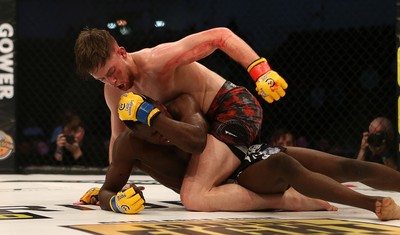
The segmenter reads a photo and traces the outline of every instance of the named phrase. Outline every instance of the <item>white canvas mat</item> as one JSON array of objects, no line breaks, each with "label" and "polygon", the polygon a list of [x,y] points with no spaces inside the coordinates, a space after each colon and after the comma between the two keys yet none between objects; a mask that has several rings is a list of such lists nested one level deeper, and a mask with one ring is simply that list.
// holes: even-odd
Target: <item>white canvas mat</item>
[{"label": "white canvas mat", "polygon": [[[75,206],[71,203],[79,200],[80,196],[88,189],[95,186],[100,187],[105,176],[95,175],[38,175],[0,175],[0,235],[29,234],[33,235],[40,234],[74,235],[93,234],[214,234],[357,234],[400,234],[400,220],[384,222],[379,221],[374,214],[368,211],[336,204],[340,210],[333,212],[323,211],[307,212],[191,212],[184,209],[179,200],[179,195],[159,184],[148,176],[140,175],[131,177],[130,181],[146,187],[144,192],[147,204],[146,209],[136,215],[117,214],[112,212],[102,210],[97,206]],[[346,183],[364,194],[390,196],[400,205],[400,193],[377,191],[359,183]]]}]

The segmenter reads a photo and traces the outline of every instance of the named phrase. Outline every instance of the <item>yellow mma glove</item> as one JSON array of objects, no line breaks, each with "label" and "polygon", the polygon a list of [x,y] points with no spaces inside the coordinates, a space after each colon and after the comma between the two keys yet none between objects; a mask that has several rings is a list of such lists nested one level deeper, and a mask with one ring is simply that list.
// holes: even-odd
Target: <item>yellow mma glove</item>
[{"label": "yellow mma glove", "polygon": [[113,211],[117,213],[131,214],[135,214],[143,210],[145,201],[143,195],[140,190],[136,191],[133,187],[131,187],[127,189],[119,192],[110,199],[110,206]]},{"label": "yellow mma glove", "polygon": [[154,101],[147,97],[143,95],[139,95],[132,92],[130,92],[122,95],[120,98],[118,110],[120,121],[138,121],[147,125],[151,126],[152,121],[161,111],[155,106]]},{"label": "yellow mma glove", "polygon": [[256,83],[256,90],[260,96],[269,103],[271,103],[278,100],[286,94],[284,89],[287,89],[288,85],[284,79],[276,72],[271,69],[265,58],[260,58],[249,65],[247,69],[250,75]]},{"label": "yellow mma glove", "polygon": [[[99,194],[100,188],[96,187],[92,187],[94,188],[90,188],[80,199],[80,203],[81,202],[85,204],[96,204],[99,200],[98,196]],[[95,200],[92,199],[93,197]],[[91,201],[93,200],[93,202]]]}]

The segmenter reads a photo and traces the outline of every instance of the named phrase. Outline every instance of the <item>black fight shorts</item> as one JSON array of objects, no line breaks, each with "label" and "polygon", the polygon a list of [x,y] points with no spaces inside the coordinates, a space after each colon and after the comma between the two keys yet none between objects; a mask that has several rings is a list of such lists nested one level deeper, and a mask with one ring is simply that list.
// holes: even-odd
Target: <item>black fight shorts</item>
[{"label": "black fight shorts", "polygon": [[269,146],[266,144],[256,144],[249,147],[246,152],[239,148],[234,146],[228,145],[228,146],[237,157],[241,160],[241,164],[239,166],[229,178],[229,179],[233,179],[236,183],[236,180],[240,174],[242,172],[248,167],[257,162],[266,159],[272,155],[281,152],[285,152],[287,148],[280,146]]}]

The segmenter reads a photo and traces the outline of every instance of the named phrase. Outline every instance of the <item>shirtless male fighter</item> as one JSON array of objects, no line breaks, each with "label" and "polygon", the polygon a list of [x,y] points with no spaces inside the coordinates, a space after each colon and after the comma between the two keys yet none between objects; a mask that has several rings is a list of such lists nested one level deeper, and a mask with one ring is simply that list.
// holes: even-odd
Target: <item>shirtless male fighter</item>
[{"label": "shirtless male fighter", "polygon": [[[240,38],[227,28],[215,28],[187,36],[177,41],[161,44],[152,48],[146,48],[129,54],[106,30],[90,29],[82,31],[78,37],[74,49],[78,73],[92,76],[96,79],[105,83],[104,93],[107,104],[111,112],[111,123],[112,133],[110,141],[110,150],[109,161],[113,161],[113,142],[127,128],[118,118],[117,108],[120,96],[125,92],[130,91],[143,94],[162,103],[169,101],[181,94],[188,94],[192,95],[205,115],[210,125],[210,133],[218,139],[228,144],[237,145],[247,147],[254,141],[261,127],[262,117],[262,110],[256,98],[244,87],[238,87],[199,63],[197,61],[220,49],[245,68],[256,83],[258,93],[268,102],[272,102],[285,95],[287,84],[284,79],[271,69],[265,58],[260,58],[255,51]],[[226,160],[222,158],[211,159],[202,157],[200,153],[192,154],[191,163],[181,189],[182,200],[186,207],[197,210],[208,210],[210,200],[206,200],[206,194],[227,175],[233,172],[234,168],[224,168],[224,172],[217,168],[212,169],[208,167],[211,163],[218,165],[217,161],[222,163]],[[246,206],[254,202],[249,200],[242,205]],[[229,203],[222,197],[219,203]],[[243,198],[247,195],[245,190],[237,193],[244,193]],[[230,201],[229,204],[242,204]]]}]

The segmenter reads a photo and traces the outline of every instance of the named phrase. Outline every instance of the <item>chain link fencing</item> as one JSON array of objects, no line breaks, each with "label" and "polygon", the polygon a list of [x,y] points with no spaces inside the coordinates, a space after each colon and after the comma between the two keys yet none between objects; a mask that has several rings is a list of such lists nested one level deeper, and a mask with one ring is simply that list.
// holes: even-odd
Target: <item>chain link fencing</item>
[{"label": "chain link fencing", "polygon": [[[106,28],[108,23],[123,19],[128,23],[110,30],[120,44],[130,51],[154,46],[160,43],[177,40],[189,34],[213,27],[222,26],[228,27],[239,35],[262,56],[267,58],[272,68],[285,78],[289,85],[286,97],[269,105],[259,97],[264,110],[264,121],[259,141],[267,142],[275,130],[282,127],[291,131],[301,144],[311,148],[322,150],[354,159],[360,147],[362,132],[367,130],[370,121],[376,116],[385,116],[397,124],[396,94],[397,90],[396,79],[395,1],[384,0],[380,1],[304,1],[268,1],[174,1],[80,1],[37,1],[19,0],[17,7],[17,81],[16,85],[17,105],[17,144],[16,151],[18,170],[24,172],[34,169],[47,169],[54,164],[51,148],[53,131],[59,126],[65,113],[77,113],[85,123],[86,133],[97,137],[102,144],[98,155],[92,156],[84,165],[82,169],[87,172],[87,168],[102,169],[107,166],[110,129],[109,112],[103,97],[103,85],[93,80],[85,80],[76,76],[73,49],[77,35],[84,26]],[[246,87],[256,95],[255,86],[247,71],[219,50],[200,62],[232,82]],[[73,169],[67,166],[59,166],[64,172]]]}]

